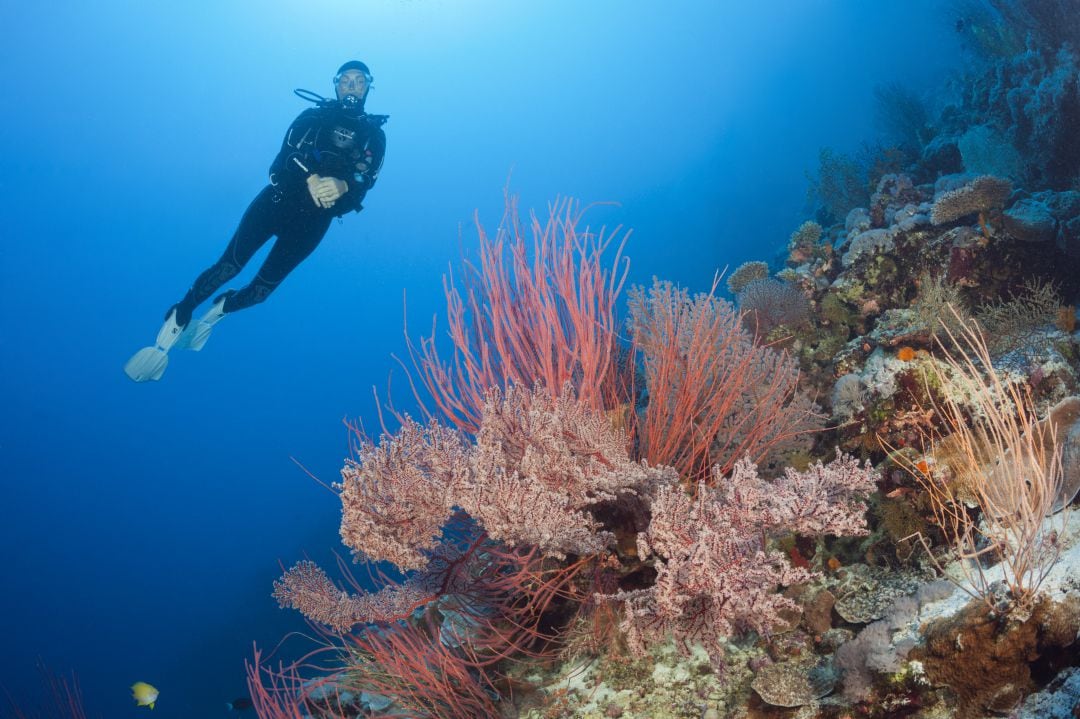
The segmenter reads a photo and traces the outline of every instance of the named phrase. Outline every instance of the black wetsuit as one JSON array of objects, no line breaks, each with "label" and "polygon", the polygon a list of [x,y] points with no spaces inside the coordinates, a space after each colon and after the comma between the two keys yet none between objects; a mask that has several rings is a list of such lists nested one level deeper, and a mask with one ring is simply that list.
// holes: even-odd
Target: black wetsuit
[{"label": "black wetsuit", "polygon": [[[226,293],[224,312],[232,312],[261,302],[318,246],[333,218],[362,209],[362,201],[376,181],[385,153],[384,116],[367,115],[362,111],[333,103],[304,111],[289,127],[281,148],[270,169],[270,182],[249,205],[222,257],[198,277],[183,299],[176,305],[178,325],[185,326],[190,320],[194,309],[240,271],[260,247],[276,234],[277,239],[254,279],[244,288]],[[308,190],[307,178],[312,173],[345,181],[349,189],[328,209],[315,204]]]}]

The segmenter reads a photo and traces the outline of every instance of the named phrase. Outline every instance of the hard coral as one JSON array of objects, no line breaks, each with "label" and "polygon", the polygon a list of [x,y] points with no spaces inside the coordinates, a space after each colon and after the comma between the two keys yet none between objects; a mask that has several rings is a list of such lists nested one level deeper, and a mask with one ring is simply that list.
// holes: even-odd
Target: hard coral
[{"label": "hard coral", "polygon": [[871,197],[869,210],[873,227],[884,227],[892,224],[896,210],[910,204],[918,205],[923,199],[922,195],[914,185],[910,177],[904,174],[885,174],[880,179],[875,192]]},{"label": "hard coral", "polygon": [[788,265],[795,266],[811,261],[819,247],[823,230],[818,223],[811,221],[806,221],[791,235],[788,245]]},{"label": "hard coral", "polygon": [[[980,603],[972,603],[957,616],[932,623],[926,630],[927,645],[914,651],[912,657],[923,661],[929,680],[937,685],[946,685],[955,692],[959,704],[955,716],[959,718],[984,716],[986,712],[1008,712],[1032,687],[1032,661],[1065,642],[1072,643],[1077,627],[1076,612],[1045,599],[1036,606],[1032,616],[1025,622],[1003,622]],[[1070,631],[1061,631],[1055,627],[1064,621]]]},{"label": "hard coral", "polygon": [[995,210],[1000,210],[1008,199],[1013,187],[1009,180],[989,175],[983,175],[956,189],[945,192],[937,196],[931,209],[931,221],[934,226],[954,222],[970,215]]},{"label": "hard coral", "polygon": [[727,286],[730,292],[735,295],[742,291],[745,286],[753,281],[768,278],[769,274],[769,267],[766,262],[758,261],[753,261],[744,263],[734,270],[727,280]]},{"label": "hard coral", "polygon": [[892,251],[895,246],[895,241],[900,231],[895,227],[866,230],[856,235],[852,238],[841,260],[844,267],[848,268],[864,258],[872,258],[880,254]]}]

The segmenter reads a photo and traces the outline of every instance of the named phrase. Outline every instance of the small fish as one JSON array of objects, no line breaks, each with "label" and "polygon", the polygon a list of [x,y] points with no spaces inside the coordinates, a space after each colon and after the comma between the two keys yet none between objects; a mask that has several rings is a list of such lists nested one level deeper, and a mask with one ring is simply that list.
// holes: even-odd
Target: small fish
[{"label": "small fish", "polygon": [[247,697],[240,697],[226,703],[226,707],[232,711],[244,711],[252,708],[254,703]]},{"label": "small fish", "polygon": [[132,696],[138,706],[148,706],[152,711],[160,692],[153,685],[143,682],[136,682],[131,686]]}]

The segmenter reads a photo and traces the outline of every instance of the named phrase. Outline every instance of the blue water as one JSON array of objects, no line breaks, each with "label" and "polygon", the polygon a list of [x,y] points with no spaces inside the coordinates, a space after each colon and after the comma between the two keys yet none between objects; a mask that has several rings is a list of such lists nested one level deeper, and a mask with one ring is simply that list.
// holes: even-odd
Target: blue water
[{"label": "blue water", "polygon": [[[772,257],[804,219],[807,181],[823,145],[848,153],[875,137],[874,84],[899,80],[918,93],[936,94],[960,59],[955,34],[935,0],[730,2],[427,0],[283,3],[59,2],[2,4],[0,211],[0,553],[0,684],[31,704],[38,657],[54,670],[78,672],[90,715],[119,719],[141,715],[126,690],[136,680],[160,688],[156,719],[226,716],[223,702],[245,693],[243,662],[255,641],[265,648],[304,623],[269,597],[279,567],[309,555],[328,568],[339,545],[337,500],[298,467],[332,482],[347,451],[343,417],[377,427],[372,387],[384,395],[394,353],[403,354],[403,292],[414,337],[442,310],[441,275],[474,242],[473,211],[494,230],[508,178],[523,207],[542,208],[557,195],[620,203],[588,214],[589,222],[634,228],[627,248],[635,283],[659,276],[704,291],[718,268]],[[389,115],[387,162],[363,212],[334,224],[321,246],[266,303],[225,319],[201,354],[177,353],[162,382],[135,385],[121,372],[128,355],[152,341],[165,311],[222,251],[244,208],[263,185],[286,126],[306,105],[291,93],[298,86],[330,95],[333,70],[353,57],[366,61],[376,78],[366,108]],[[403,404],[408,395],[399,370],[393,383]],[[265,249],[234,284],[251,277]]]}]

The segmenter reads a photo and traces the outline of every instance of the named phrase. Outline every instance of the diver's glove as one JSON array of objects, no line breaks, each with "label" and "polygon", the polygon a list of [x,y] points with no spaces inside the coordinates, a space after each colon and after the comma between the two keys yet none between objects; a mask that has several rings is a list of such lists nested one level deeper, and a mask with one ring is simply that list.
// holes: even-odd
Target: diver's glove
[{"label": "diver's glove", "polygon": [[321,177],[316,174],[308,176],[307,183],[309,192],[316,205],[323,208],[331,208],[338,199],[348,191],[347,183],[339,179],[331,177]]}]

